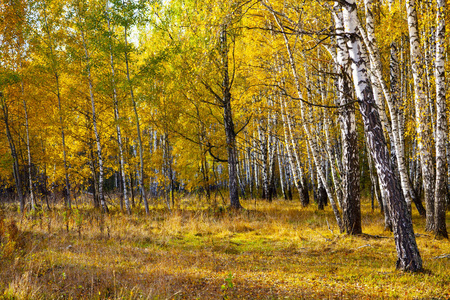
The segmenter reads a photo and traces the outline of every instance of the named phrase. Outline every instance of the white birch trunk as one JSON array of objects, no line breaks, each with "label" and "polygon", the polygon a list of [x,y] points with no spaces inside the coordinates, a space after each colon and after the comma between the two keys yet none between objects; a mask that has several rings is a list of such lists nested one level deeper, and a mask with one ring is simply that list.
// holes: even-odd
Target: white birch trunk
[{"label": "white birch trunk", "polygon": [[299,162],[297,152],[295,140],[294,141],[292,126],[290,117],[288,113],[285,98],[279,93],[280,110],[282,119],[283,127],[284,138],[287,156],[291,168],[292,174],[294,180],[294,184],[297,189],[301,203],[305,207],[308,203],[308,199],[306,199],[304,190],[308,188],[303,186],[301,169],[298,163]]},{"label": "white birch trunk", "polygon": [[416,242],[411,220],[405,200],[402,192],[398,186],[398,182],[391,164],[388,150],[381,126],[381,122],[374,102],[373,93],[368,76],[365,62],[361,56],[361,44],[357,32],[357,7],[354,0],[348,0],[343,7],[344,26],[345,31],[349,38],[347,45],[349,50],[349,55],[352,61],[352,68],[353,80],[356,92],[357,98],[360,104],[360,111],[362,115],[367,139],[376,166],[379,179],[381,183],[381,188],[385,190],[386,194],[386,198],[391,212],[394,236],[398,256],[397,267],[402,270],[415,272],[422,269],[422,262]]},{"label": "white birch trunk", "polygon": [[0,106],[2,110],[3,114],[3,121],[5,125],[5,129],[8,141],[10,147],[11,155],[13,159],[13,173],[15,181],[16,189],[18,195],[20,208],[20,212],[23,214],[25,211],[25,200],[23,194],[22,182],[21,181],[19,167],[18,157],[16,149],[9,125],[9,114],[8,105],[6,102],[5,97],[1,91],[0,93]]},{"label": "white birch trunk", "polygon": [[[91,103],[92,113],[92,119],[97,148],[97,153],[99,168],[99,175],[98,192],[100,201],[103,211],[107,213],[109,212],[105,199],[103,191],[104,171],[104,167],[102,153],[102,149],[98,127],[94,95],[92,78],[91,73],[90,57],[89,54],[83,29],[81,29],[81,34],[83,46],[85,54],[87,74],[89,87],[89,91]],[[81,16],[79,16],[79,21],[82,25]]]},{"label": "white birch trunk", "polygon": [[343,194],[342,205],[344,224],[346,232],[350,234],[358,234],[362,233],[361,222],[360,195],[360,187],[359,183],[360,179],[359,157],[358,153],[355,108],[350,97],[352,92],[351,87],[351,82],[347,79],[351,76],[350,59],[348,53],[348,49],[344,37],[344,29],[342,11],[336,2],[334,5],[334,18],[336,30],[336,40],[337,44],[336,51],[336,57],[339,73],[339,77],[337,83],[338,104],[342,106],[339,113],[339,121],[341,130],[342,150],[342,186]]},{"label": "white birch trunk", "polygon": [[26,140],[27,153],[28,165],[28,177],[30,193],[30,201],[31,209],[34,210],[36,209],[35,197],[34,196],[32,177],[32,169],[31,152],[30,147],[29,126],[29,122],[27,105],[26,101],[24,97],[24,84],[22,79],[21,84],[21,92],[22,100],[24,111],[25,118]]},{"label": "white birch trunk", "polygon": [[139,116],[137,110],[137,105],[135,100],[133,87],[130,74],[129,61],[128,53],[127,26],[124,27],[125,56],[126,72],[127,80],[129,87],[130,97],[131,97],[134,114],[136,124],[136,128],[139,150],[139,187],[141,196],[144,202],[145,209],[147,216],[149,213],[149,207],[147,198],[144,186],[144,170],[143,149],[143,145],[141,136],[140,121]]},{"label": "white birch trunk", "polygon": [[[379,110],[381,120],[385,119],[384,106],[380,100],[377,100],[380,96],[379,90],[383,91],[383,94],[387,102],[390,114],[391,120],[390,126],[386,128],[389,134],[391,145],[394,151],[400,177],[400,181],[403,193],[408,206],[410,208],[414,195],[407,172],[405,155],[402,140],[403,132],[400,125],[401,112],[399,110],[398,101],[399,103],[398,95],[394,93],[390,93],[385,80],[382,74],[382,69],[380,55],[375,37],[373,16],[372,11],[372,0],[365,0],[367,34],[359,23],[358,26],[359,30],[368,49],[372,70],[371,74],[372,78],[375,99],[378,106],[383,106],[383,108]],[[382,123],[388,124],[387,119]],[[393,82],[391,82],[391,89],[393,86]]]},{"label": "white birch trunk", "polygon": [[[277,122],[276,115],[271,109],[269,109],[268,122],[268,135],[267,140],[268,148],[268,166],[269,188],[269,201],[272,201],[274,194],[273,192],[274,188],[274,172],[275,158],[276,140],[274,135],[274,131]],[[270,107],[273,108],[273,100],[270,99]]]},{"label": "white birch trunk", "polygon": [[410,52],[411,68],[413,77],[414,85],[415,117],[419,152],[421,163],[423,186],[424,190],[426,207],[426,230],[430,231],[434,230],[434,193],[435,187],[434,176],[431,153],[432,140],[430,128],[430,117],[428,107],[427,98],[425,92],[424,72],[422,64],[423,58],[419,41],[417,14],[415,4],[415,0],[407,0],[406,4],[410,46]]},{"label": "white birch trunk", "polygon": [[[267,145],[268,140],[263,131],[263,119],[261,118],[258,122],[258,142],[259,146],[258,153],[260,153],[259,158],[260,156],[260,163],[262,171],[262,198],[264,199],[268,199],[269,190],[268,159],[268,143]],[[259,112],[261,115],[261,110],[260,108]]]},{"label": "white birch trunk", "polygon": [[445,50],[445,32],[446,0],[437,0],[436,21],[437,21],[436,36],[436,48],[435,71],[436,95],[436,178],[434,224],[434,231],[437,236],[448,238],[446,223],[446,207],[447,177],[446,153],[447,133],[446,101]]},{"label": "white birch trunk", "polygon": [[111,69],[111,82],[113,91],[114,113],[114,117],[116,125],[117,138],[119,151],[120,170],[121,174],[123,190],[123,197],[125,204],[126,211],[130,216],[131,212],[131,208],[130,203],[128,198],[126,178],[125,169],[124,157],[123,152],[123,147],[121,130],[119,121],[120,117],[118,103],[116,86],[115,79],[115,71],[113,50],[112,48],[113,44],[112,35],[113,31],[112,31],[110,23],[110,19],[108,15],[108,11],[106,11],[107,22],[108,26],[109,36],[110,65]]},{"label": "white birch trunk", "polygon": [[[316,165],[318,173],[325,188],[332,208],[339,228],[341,232],[345,230],[344,229],[340,213],[335,200],[333,194],[328,186],[324,171],[320,166],[318,146],[314,136],[311,133],[306,121],[308,118],[305,114],[305,108],[303,102],[304,101],[300,101],[300,109],[303,121],[303,127],[306,134],[313,158]],[[292,73],[294,78],[295,85],[299,98],[302,98],[300,83],[294,59],[289,42],[285,33],[284,28],[279,19],[277,15],[272,11],[272,14],[276,21],[279,27],[282,32],[291,68]]]},{"label": "white birch trunk", "polygon": [[282,149],[279,142],[277,140],[276,145],[276,147],[278,163],[280,178],[280,185],[283,197],[286,201],[288,198],[286,192],[285,183],[287,181],[287,177],[285,182],[285,179],[284,170],[283,166],[285,165],[284,160],[284,154],[282,151]]}]

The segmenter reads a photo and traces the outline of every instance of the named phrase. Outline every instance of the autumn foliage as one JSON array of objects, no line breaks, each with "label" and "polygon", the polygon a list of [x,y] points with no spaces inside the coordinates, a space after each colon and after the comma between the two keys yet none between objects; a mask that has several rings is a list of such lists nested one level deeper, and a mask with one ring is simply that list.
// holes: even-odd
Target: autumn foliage
[{"label": "autumn foliage", "polygon": [[[10,270],[15,275],[0,286],[6,297],[29,298],[41,297],[190,298],[293,298],[361,296],[411,297],[447,295],[445,273],[450,185],[446,72],[449,67],[446,1],[304,1],[177,0],[163,1],[132,0],[1,0],[0,5],[0,208],[0,235],[5,279]],[[403,271],[399,286],[388,282],[400,274],[385,265]]]}]

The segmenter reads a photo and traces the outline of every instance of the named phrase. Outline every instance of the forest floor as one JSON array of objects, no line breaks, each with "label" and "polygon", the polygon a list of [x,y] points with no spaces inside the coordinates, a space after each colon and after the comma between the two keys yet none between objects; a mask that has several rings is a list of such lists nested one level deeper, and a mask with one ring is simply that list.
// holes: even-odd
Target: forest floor
[{"label": "forest floor", "polygon": [[[203,209],[184,198],[177,209],[171,212],[161,207],[154,207],[147,217],[143,211],[128,216],[114,210],[107,216],[81,206],[69,213],[61,209],[40,212],[37,216],[22,217],[10,207],[1,208],[0,227],[0,299],[359,299],[392,298],[411,299],[450,298],[450,240],[436,240],[432,234],[424,231],[424,220],[414,213],[413,218],[418,245],[424,262],[424,272],[414,274],[395,270],[396,254],[392,233],[384,230],[383,217],[378,210],[372,212],[369,203],[362,203],[364,235],[356,236],[340,234],[330,208],[319,212],[314,205],[303,209],[297,201],[277,200],[271,203],[263,201],[241,201],[246,210],[237,212]],[[450,213],[446,223],[450,226]]]}]

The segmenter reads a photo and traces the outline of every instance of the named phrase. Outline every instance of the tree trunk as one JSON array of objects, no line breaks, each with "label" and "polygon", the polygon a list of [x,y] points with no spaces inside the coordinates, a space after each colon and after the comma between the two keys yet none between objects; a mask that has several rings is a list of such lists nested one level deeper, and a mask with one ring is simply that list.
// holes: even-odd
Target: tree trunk
[{"label": "tree trunk", "polygon": [[436,95],[436,140],[436,185],[435,194],[434,231],[436,236],[448,238],[446,223],[446,195],[447,191],[446,187],[447,179],[446,150],[447,136],[446,98],[445,69],[445,26],[446,4],[445,0],[437,0],[437,5],[436,16],[437,21],[436,36],[436,48],[435,71]]},{"label": "tree trunk", "polygon": [[8,141],[10,147],[11,155],[13,159],[13,173],[15,181],[16,189],[19,200],[20,210],[21,213],[24,213],[25,207],[25,200],[23,196],[23,191],[22,184],[20,176],[20,172],[18,158],[14,141],[12,137],[11,132],[9,125],[9,116],[7,104],[5,100],[5,96],[0,92],[0,102],[3,114],[3,120],[5,124],[5,128]]},{"label": "tree trunk", "polygon": [[91,158],[90,162],[90,166],[92,174],[93,195],[93,200],[94,208],[99,210],[100,206],[98,195],[98,187],[97,176],[95,160],[94,150],[92,138],[89,141],[90,156]]},{"label": "tree trunk", "polygon": [[[310,196],[306,197],[307,193],[307,187],[304,187],[302,183],[302,171],[298,163],[298,156],[295,141],[293,137],[293,133],[292,126],[289,113],[287,111],[287,106],[285,101],[282,95],[279,96],[282,120],[283,124],[284,138],[286,147],[286,151],[289,164],[291,168],[294,184],[297,189],[302,206],[305,207],[309,204],[309,197]],[[306,193],[304,192],[306,189]]]},{"label": "tree trunk", "polygon": [[[83,29],[81,29],[81,35],[85,54],[87,74],[88,78],[89,89],[92,111],[92,119],[97,147],[97,155],[99,167],[99,174],[98,191],[100,203],[104,212],[107,213],[109,212],[105,199],[103,191],[104,171],[101,142],[99,133],[98,128],[96,111],[92,79],[91,74],[90,58],[87,46]],[[80,25],[81,23],[81,17],[79,16]]]},{"label": "tree trunk", "polygon": [[335,20],[337,48],[337,62],[341,71],[338,78],[338,99],[339,103],[342,107],[339,112],[339,122],[341,130],[341,135],[343,152],[342,159],[343,170],[342,175],[342,183],[343,197],[342,202],[343,218],[345,229],[348,234],[358,234],[362,233],[361,220],[360,197],[360,186],[358,144],[356,125],[355,108],[350,97],[352,93],[351,84],[348,80],[351,71],[347,45],[345,44],[341,10],[336,3],[334,7],[335,15]]},{"label": "tree trunk", "polygon": [[[282,118],[284,138],[286,148],[286,152],[292,175],[295,187],[296,187],[298,192],[300,201],[303,207],[306,207],[309,203],[309,197],[308,188],[303,185],[303,174],[302,167],[298,153],[297,145],[294,136],[293,127],[290,114],[288,110],[287,104],[285,100],[285,97],[279,90],[277,94],[278,95],[280,106],[280,113]],[[277,68],[279,73],[282,74],[282,67],[279,61]],[[281,86],[284,86],[286,80],[282,79],[280,83]]]},{"label": "tree trunk", "polygon": [[222,64],[222,100],[224,124],[225,133],[226,137],[228,160],[229,184],[230,206],[234,209],[238,209],[242,208],[239,200],[238,189],[237,159],[236,142],[236,132],[235,132],[231,106],[231,86],[229,78],[228,53],[229,52],[227,38],[227,25],[223,24],[221,29],[220,40],[220,45]]},{"label": "tree trunk", "polygon": [[418,144],[422,173],[423,187],[425,195],[426,213],[426,230],[430,231],[434,231],[434,193],[435,187],[433,165],[431,154],[432,139],[430,129],[430,117],[426,95],[424,90],[425,86],[424,77],[425,76],[422,64],[424,58],[420,52],[420,48],[417,15],[415,4],[415,0],[407,0],[406,3],[410,45],[410,52],[411,68],[413,77],[414,85],[415,115],[416,124],[417,128]]},{"label": "tree trunk", "polygon": [[268,135],[267,139],[268,155],[268,168],[269,186],[268,193],[269,191],[268,200],[271,202],[276,193],[275,192],[274,178],[275,168],[274,169],[275,163],[275,157],[276,145],[277,141],[274,135],[274,131],[276,127],[277,120],[276,115],[272,110],[274,104],[272,99],[269,99],[269,104],[270,108],[268,114]]},{"label": "tree trunk", "polygon": [[422,260],[416,242],[411,219],[403,194],[399,187],[398,182],[392,167],[387,146],[382,130],[381,122],[376,107],[371,86],[367,76],[367,71],[365,62],[361,56],[361,43],[356,33],[357,21],[357,7],[354,0],[348,0],[343,7],[343,11],[345,30],[349,37],[348,46],[351,61],[353,80],[363,119],[364,126],[370,150],[376,166],[382,189],[386,192],[386,198],[392,218],[393,229],[398,258],[397,264],[397,268],[406,271],[410,271],[414,272],[422,269]]},{"label": "tree trunk", "polygon": [[132,102],[136,126],[139,150],[139,183],[140,193],[142,198],[144,202],[145,209],[147,216],[149,213],[149,207],[148,202],[145,191],[144,184],[144,171],[143,148],[142,139],[141,137],[140,122],[137,110],[137,107],[134,95],[133,86],[131,80],[129,66],[128,51],[127,30],[127,26],[124,27],[125,55],[126,71],[127,79],[130,91],[130,95]]},{"label": "tree trunk", "polygon": [[[315,136],[312,135],[308,126],[311,117],[309,113],[309,108],[305,109],[302,101],[300,101],[300,109],[303,120],[303,127],[306,134],[313,158],[317,168],[318,173],[325,188],[339,228],[341,232],[344,231],[343,225],[339,210],[334,200],[333,195],[327,184],[326,178],[322,169],[319,165],[319,155],[318,146],[316,141]],[[277,15],[271,10],[272,14],[276,21],[283,35],[291,69],[293,75],[296,88],[298,96],[301,100],[302,97],[299,79],[292,51],[283,26],[280,21]]]},{"label": "tree trunk", "polygon": [[317,195],[316,195],[318,207],[319,210],[324,210],[325,207],[327,203],[327,193],[325,187],[319,177],[317,181],[318,182],[317,191]]},{"label": "tree trunk", "polygon": [[[402,113],[399,108],[400,97],[398,92],[397,79],[398,71],[391,72],[391,93],[382,74],[382,68],[379,50],[377,44],[375,37],[373,16],[372,11],[372,0],[365,0],[367,34],[360,24],[358,24],[359,30],[368,50],[373,71],[371,74],[374,87],[382,91],[388,105],[391,119],[390,126],[386,127],[389,134],[392,149],[391,153],[398,169],[400,177],[400,181],[403,193],[408,206],[410,209],[411,202],[416,200],[407,172],[405,154],[403,142],[403,129],[401,121]],[[391,67],[395,68],[397,63],[395,55],[391,57]],[[379,101],[376,105],[381,106],[380,113],[384,115],[384,105]],[[381,123],[388,125],[387,121],[383,122],[384,116]],[[394,42],[390,49],[396,51],[393,47],[395,44]]]},{"label": "tree trunk", "polygon": [[[24,110],[25,118],[26,140],[27,151],[28,165],[28,177],[30,193],[30,201],[31,209],[34,210],[36,209],[36,206],[34,194],[32,176],[32,167],[31,154],[30,145],[29,128],[29,124],[28,111],[26,101],[24,98],[22,99]],[[21,89],[22,97],[24,97],[24,85],[22,80],[21,85]]]},{"label": "tree trunk", "polygon": [[286,182],[287,184],[287,177],[285,174],[284,167],[282,166],[285,166],[284,159],[284,152],[283,152],[279,142],[277,140],[276,144],[277,158],[279,170],[280,181],[280,185],[283,197],[286,200],[288,200]]},{"label": "tree trunk", "polygon": [[129,215],[131,214],[130,202],[128,198],[127,188],[126,181],[125,167],[123,151],[122,137],[120,125],[119,121],[120,117],[118,103],[116,86],[115,79],[115,71],[113,51],[113,46],[112,33],[108,11],[106,11],[107,23],[108,23],[109,39],[110,62],[111,72],[111,82],[113,91],[114,113],[114,118],[116,125],[117,139],[119,151],[120,171],[121,178],[122,184],[122,197],[125,203],[126,210]]},{"label": "tree trunk", "polygon": [[266,200],[269,199],[269,170],[268,163],[269,165],[268,158],[268,138],[267,134],[268,128],[268,123],[264,131],[263,126],[264,119],[261,117],[258,121],[258,133],[259,141],[258,139],[260,158],[261,156],[261,162],[260,162],[262,174],[261,173],[262,179],[262,194],[261,198]]}]

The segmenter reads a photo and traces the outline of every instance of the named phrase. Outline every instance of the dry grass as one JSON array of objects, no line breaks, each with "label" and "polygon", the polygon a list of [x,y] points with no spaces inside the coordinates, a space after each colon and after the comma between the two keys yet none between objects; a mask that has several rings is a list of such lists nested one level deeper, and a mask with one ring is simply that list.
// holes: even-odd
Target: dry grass
[{"label": "dry grass", "polygon": [[424,261],[425,271],[417,274],[402,273],[395,270],[396,253],[391,233],[383,231],[383,217],[377,212],[371,212],[367,205],[363,205],[363,236],[350,236],[339,234],[331,210],[318,211],[313,207],[303,208],[296,202],[275,201],[271,203],[242,201],[247,210],[237,213],[198,208],[190,209],[189,201],[184,200],[185,207],[172,212],[155,207],[147,217],[141,212],[128,216],[113,211],[112,215],[103,215],[82,207],[69,213],[61,209],[23,218],[7,207],[0,216],[1,257],[0,264],[0,298],[9,299],[245,299],[276,299],[355,298],[360,299],[383,298],[450,298],[450,261],[449,257],[435,258],[450,253],[450,241],[436,240],[428,233],[424,232],[424,220],[414,214],[415,229],[418,234],[417,241]]}]

